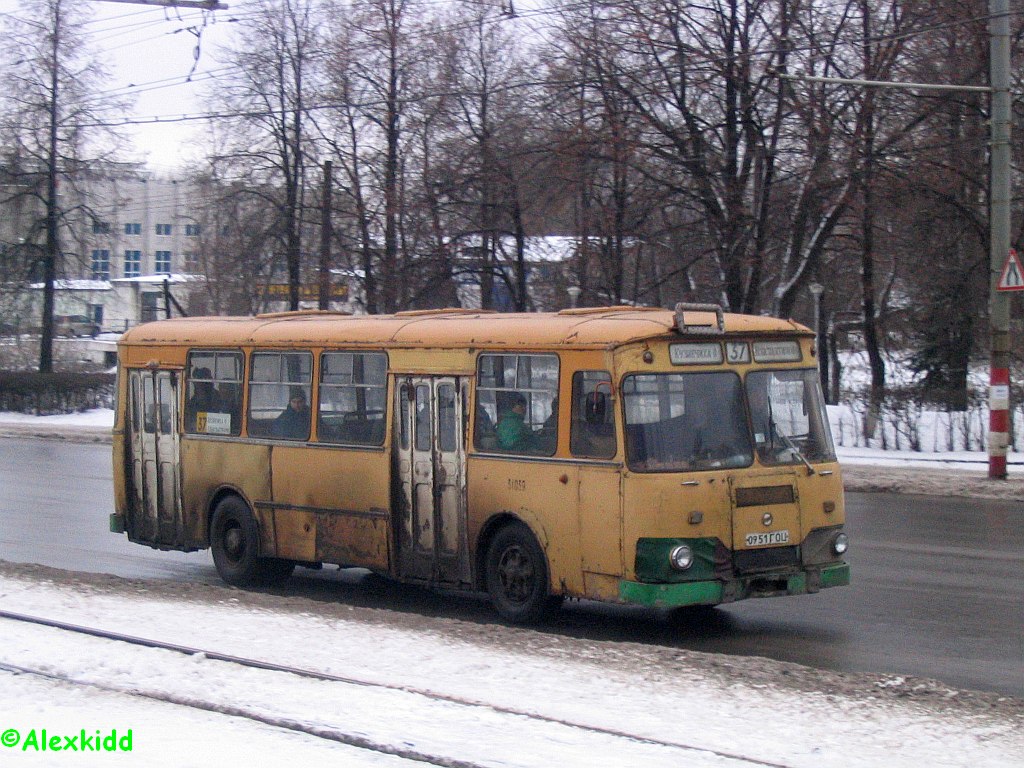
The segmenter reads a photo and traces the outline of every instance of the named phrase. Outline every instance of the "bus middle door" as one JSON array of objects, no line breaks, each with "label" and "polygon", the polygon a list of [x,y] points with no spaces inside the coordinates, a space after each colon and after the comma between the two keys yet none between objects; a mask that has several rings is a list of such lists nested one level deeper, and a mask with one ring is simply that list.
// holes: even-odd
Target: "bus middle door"
[{"label": "bus middle door", "polygon": [[150,371],[135,370],[130,372],[132,478],[134,491],[125,527],[130,540],[163,549],[183,549],[185,545],[185,532],[183,523],[179,484],[178,405],[178,372],[164,370]]},{"label": "bus middle door", "polygon": [[469,580],[465,482],[464,397],[468,380],[449,377],[406,377],[397,388],[398,438],[395,442],[396,462],[402,491],[401,518],[398,523],[399,574],[404,577],[444,584],[455,584]]}]

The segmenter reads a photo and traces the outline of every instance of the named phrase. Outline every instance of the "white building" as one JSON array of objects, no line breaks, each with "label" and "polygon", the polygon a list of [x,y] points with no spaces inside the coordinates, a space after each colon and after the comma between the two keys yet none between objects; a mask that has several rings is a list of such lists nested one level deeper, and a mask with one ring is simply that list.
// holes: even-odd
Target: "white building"
[{"label": "white building", "polygon": [[187,272],[194,267],[200,229],[197,216],[189,201],[195,201],[197,191],[185,182],[158,179],[139,174],[129,176],[100,178],[88,185],[88,215],[83,224],[88,230],[83,236],[86,276],[96,280],[105,280]]},{"label": "white building", "polygon": [[[122,331],[128,327],[165,316],[166,284],[179,302],[185,304],[185,292],[200,279],[187,274],[195,267],[201,229],[195,213],[201,204],[194,186],[186,182],[160,178],[128,166],[108,168],[104,174],[94,174],[61,193],[65,224],[60,233],[62,279],[56,282],[55,316],[86,316],[103,331]],[[0,233],[7,244],[38,249],[44,213],[38,199],[12,197],[0,213],[3,223]],[[0,309],[28,331],[39,328],[43,283],[32,284],[29,295],[6,296]]]}]

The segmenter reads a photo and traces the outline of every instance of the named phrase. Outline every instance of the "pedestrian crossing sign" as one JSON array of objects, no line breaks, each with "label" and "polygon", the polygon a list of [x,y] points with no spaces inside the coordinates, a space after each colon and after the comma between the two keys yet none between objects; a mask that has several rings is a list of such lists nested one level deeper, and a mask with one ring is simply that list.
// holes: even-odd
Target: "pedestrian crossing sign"
[{"label": "pedestrian crossing sign", "polygon": [[1002,291],[1017,291],[1024,290],[1024,270],[1016,250],[1011,248],[1004,266],[997,286],[997,290]]}]

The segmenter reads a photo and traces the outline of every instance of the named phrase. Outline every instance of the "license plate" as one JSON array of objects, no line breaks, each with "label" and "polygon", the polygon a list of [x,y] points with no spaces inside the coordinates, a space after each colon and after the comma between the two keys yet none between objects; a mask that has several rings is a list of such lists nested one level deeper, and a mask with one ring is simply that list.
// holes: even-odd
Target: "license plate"
[{"label": "license plate", "polygon": [[745,541],[746,546],[751,547],[766,546],[780,544],[787,544],[789,541],[789,530],[781,530],[772,532],[754,533],[746,534]]}]

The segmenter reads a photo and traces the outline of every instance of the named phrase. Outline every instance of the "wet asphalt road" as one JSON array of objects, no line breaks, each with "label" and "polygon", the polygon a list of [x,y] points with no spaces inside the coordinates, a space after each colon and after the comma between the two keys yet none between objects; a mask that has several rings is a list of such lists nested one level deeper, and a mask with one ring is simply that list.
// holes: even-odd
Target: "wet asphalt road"
[{"label": "wet asphalt road", "polygon": [[[661,611],[586,603],[569,603],[544,631],[572,636],[656,644],[709,652],[765,657],[839,671],[868,672],[934,678],[956,687],[1000,692],[1024,698],[1024,504],[1019,502],[882,494],[847,494],[847,513],[853,581],[851,586],[793,598],[746,601],[711,611]],[[0,439],[0,559],[136,578],[219,583],[208,552],[182,554],[154,551],[107,532],[112,495],[109,446],[28,439]],[[479,597],[443,596],[373,578],[360,571],[299,571],[286,589],[296,595],[490,624],[502,629]]]}]

